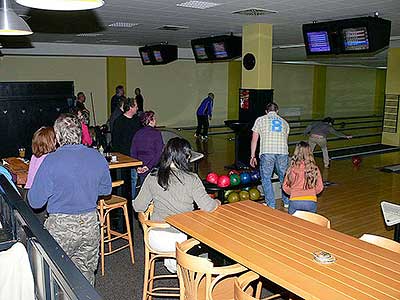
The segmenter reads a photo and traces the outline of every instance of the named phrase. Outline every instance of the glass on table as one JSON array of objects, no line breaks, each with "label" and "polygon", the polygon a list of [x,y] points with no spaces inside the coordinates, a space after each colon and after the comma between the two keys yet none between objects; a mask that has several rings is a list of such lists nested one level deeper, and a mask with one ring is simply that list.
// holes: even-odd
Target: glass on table
[{"label": "glass on table", "polygon": [[22,147],[18,149],[19,157],[21,158],[25,158],[25,152],[26,152],[25,148]]}]

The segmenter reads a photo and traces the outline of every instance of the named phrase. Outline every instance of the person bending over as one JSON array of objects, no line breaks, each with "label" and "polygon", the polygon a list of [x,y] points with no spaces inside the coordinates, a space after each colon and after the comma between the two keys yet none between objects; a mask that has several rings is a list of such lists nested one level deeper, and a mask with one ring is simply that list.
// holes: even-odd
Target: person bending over
[{"label": "person bending over", "polygon": [[322,177],[319,169],[315,162],[310,146],[307,142],[303,141],[297,144],[284,179],[283,188],[284,192],[290,195],[290,199],[288,211],[289,214],[293,214],[297,210],[307,211],[316,213],[317,209],[317,196],[324,189]]},{"label": "person bending over", "polygon": [[97,210],[97,200],[100,195],[109,195],[111,191],[111,179],[107,161],[97,150],[81,145],[81,123],[75,115],[66,114],[61,116],[55,121],[54,129],[59,147],[55,152],[49,153],[37,172],[34,182],[28,193],[28,200],[32,208],[38,209],[47,204],[47,211],[50,215],[45,222],[45,227],[92,285],[94,285],[95,273],[98,263],[100,240],[100,231]]},{"label": "person bending over", "polygon": [[[190,171],[191,146],[187,140],[180,138],[172,138],[166,145],[162,153],[159,168],[153,171],[147,176],[137,197],[133,202],[133,207],[136,212],[144,212],[153,200],[154,209],[151,219],[155,221],[164,221],[166,217],[177,214],[193,210],[195,202],[199,208],[209,212],[215,210],[220,203],[219,201],[211,198],[206,192],[201,180],[198,175]],[[159,251],[175,251],[175,242],[181,242],[187,239],[186,235],[173,227],[163,230],[154,230],[149,232],[149,242],[151,247]],[[171,272],[176,272],[176,261],[173,259],[167,259],[164,263],[167,269]]]},{"label": "person bending over", "polygon": [[211,121],[213,108],[214,98],[215,98],[213,93],[208,93],[208,96],[204,99],[202,101],[198,108],[196,113],[197,117],[197,123],[198,123],[195,135],[195,137],[199,137],[203,140],[206,140],[208,137],[209,119]]}]

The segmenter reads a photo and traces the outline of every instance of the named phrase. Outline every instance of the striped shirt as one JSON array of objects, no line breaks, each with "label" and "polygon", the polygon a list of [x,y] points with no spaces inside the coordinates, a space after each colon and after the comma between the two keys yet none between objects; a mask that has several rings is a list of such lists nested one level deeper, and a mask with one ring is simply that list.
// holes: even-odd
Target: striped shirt
[{"label": "striped shirt", "polygon": [[252,131],[258,133],[260,137],[260,154],[288,154],[288,137],[290,129],[289,124],[281,117],[275,112],[269,112],[269,113],[256,119]]}]

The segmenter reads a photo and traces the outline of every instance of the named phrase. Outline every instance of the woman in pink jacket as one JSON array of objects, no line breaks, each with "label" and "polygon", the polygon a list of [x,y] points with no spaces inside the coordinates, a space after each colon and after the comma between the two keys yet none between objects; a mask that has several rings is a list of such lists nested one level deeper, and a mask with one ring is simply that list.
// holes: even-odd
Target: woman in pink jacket
[{"label": "woman in pink jacket", "polygon": [[290,201],[288,210],[289,214],[293,214],[297,210],[307,211],[316,213],[317,209],[317,195],[323,191],[323,182],[321,174],[313,156],[310,146],[307,142],[303,141],[297,144],[288,169],[287,169],[283,184],[283,189],[286,194],[290,195]]}]

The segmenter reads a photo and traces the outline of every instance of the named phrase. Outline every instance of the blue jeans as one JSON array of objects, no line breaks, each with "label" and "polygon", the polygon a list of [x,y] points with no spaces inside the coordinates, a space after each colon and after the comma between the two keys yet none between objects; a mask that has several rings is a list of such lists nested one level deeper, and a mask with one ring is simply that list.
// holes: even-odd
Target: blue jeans
[{"label": "blue jeans", "polygon": [[[285,174],[288,167],[288,155],[278,154],[262,154],[260,157],[260,169],[261,179],[265,197],[265,201],[268,206],[272,208],[276,208],[276,203],[272,185],[271,178],[275,169],[279,178],[281,184],[282,186]],[[288,197],[282,192],[282,199],[284,204],[288,205],[289,201]]]},{"label": "blue jeans", "polygon": [[136,196],[136,187],[138,178],[137,169],[135,168],[131,168],[131,192],[132,200],[134,200]]},{"label": "blue jeans", "polygon": [[293,214],[297,211],[296,210],[306,211],[314,213],[318,212],[317,211],[317,203],[316,201],[302,200],[293,200],[295,201],[290,201],[288,211],[289,214]]}]

